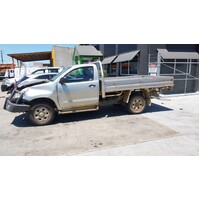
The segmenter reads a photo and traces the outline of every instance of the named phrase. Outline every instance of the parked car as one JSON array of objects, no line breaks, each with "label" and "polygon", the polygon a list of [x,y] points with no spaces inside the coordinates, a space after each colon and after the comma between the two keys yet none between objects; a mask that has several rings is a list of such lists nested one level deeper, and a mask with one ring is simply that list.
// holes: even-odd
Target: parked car
[{"label": "parked car", "polygon": [[15,70],[13,69],[7,69],[4,76],[6,78],[14,78],[15,74]]},{"label": "parked car", "polygon": [[101,106],[109,104],[124,104],[127,108],[128,112],[132,114],[138,114],[143,112],[147,106],[151,106],[151,96],[155,96],[159,95],[157,92],[163,89],[171,90],[174,85],[174,79],[170,76],[155,76],[141,75],[118,77],[112,77],[108,78],[104,77],[103,68],[101,62],[94,63],[90,63],[81,65],[77,65],[67,68],[52,78],[49,82],[36,85],[22,89],[14,90],[10,96],[5,100],[4,109],[13,112],[27,112],[28,120],[35,125],[43,125],[50,124],[58,114],[81,112],[98,110]]},{"label": "parked car", "polygon": [[58,73],[62,71],[64,69],[61,67],[43,67],[45,68],[40,68],[36,70],[35,70],[30,74],[35,74],[50,73]]},{"label": "parked car", "polygon": [[22,82],[22,80],[24,80],[31,75],[34,74],[36,75],[46,73],[58,73],[62,71],[64,69],[61,67],[45,67],[41,68],[34,70],[31,74],[27,75],[23,75],[22,77],[18,78],[7,78],[3,79],[1,87],[1,91],[9,91],[9,88],[13,88],[14,84],[18,81]]},{"label": "parked car", "polygon": [[7,93],[10,93],[10,89],[13,89],[14,88],[14,84],[17,82],[22,82],[22,81],[27,79],[28,76],[29,78],[29,76],[34,74],[37,75],[47,73],[58,73],[62,71],[64,69],[61,67],[43,67],[45,68],[40,68],[35,70],[29,75],[25,75],[19,78],[6,78],[2,81],[1,90],[2,92],[7,91],[9,92]]},{"label": "parked car", "polygon": [[24,87],[26,85],[27,88],[29,84],[30,85],[45,81],[46,80],[48,80],[54,77],[57,73],[43,73],[41,74],[32,74],[28,76],[24,76],[19,79],[16,82],[16,79],[11,79],[13,80],[8,79],[4,79],[1,86],[1,89],[4,93],[4,91],[8,91],[8,93],[11,93],[14,88],[19,87]]}]

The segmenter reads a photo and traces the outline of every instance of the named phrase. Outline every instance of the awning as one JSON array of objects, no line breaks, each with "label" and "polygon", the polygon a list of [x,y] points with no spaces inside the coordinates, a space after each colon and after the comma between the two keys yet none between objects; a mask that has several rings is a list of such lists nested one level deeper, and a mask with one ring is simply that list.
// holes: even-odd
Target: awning
[{"label": "awning", "polygon": [[132,60],[139,52],[141,50],[136,50],[138,51],[134,51],[126,53],[125,53],[118,55],[118,56],[114,61],[113,63],[123,62]]},{"label": "awning", "polygon": [[40,52],[24,53],[13,54],[9,54],[7,55],[15,59],[19,60],[23,62],[35,61],[44,60],[50,60],[51,58],[51,51],[47,52]]},{"label": "awning", "polygon": [[103,56],[101,52],[97,50],[94,46],[86,45],[80,45],[75,47],[77,51],[80,56]]},{"label": "awning", "polygon": [[199,54],[196,52],[170,52],[166,49],[157,49],[163,59],[199,59]]},{"label": "awning", "polygon": [[108,64],[112,63],[112,61],[118,56],[112,56],[110,57],[104,58],[104,61],[103,59],[102,64]]}]

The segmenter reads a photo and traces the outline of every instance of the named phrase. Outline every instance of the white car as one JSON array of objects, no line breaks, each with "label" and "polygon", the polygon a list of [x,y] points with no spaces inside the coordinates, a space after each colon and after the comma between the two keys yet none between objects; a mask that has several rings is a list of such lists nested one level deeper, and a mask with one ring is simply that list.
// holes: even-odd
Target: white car
[{"label": "white car", "polygon": [[30,74],[35,74],[50,73],[58,73],[62,71],[64,69],[60,67],[43,67],[45,68],[40,68],[36,70],[35,70]]},{"label": "white car", "polygon": [[19,78],[9,78],[9,79],[7,78],[2,81],[1,90],[2,92],[7,91],[9,91],[11,87],[13,90],[13,87],[16,82],[21,82],[28,78],[31,75],[39,75],[49,73],[58,73],[64,69],[60,67],[46,67],[44,68],[40,68],[36,70],[34,70],[31,74],[26,76],[26,75],[23,76]]},{"label": "white car", "polygon": [[12,92],[13,89],[17,87],[22,87],[26,85],[26,87],[31,84],[31,85],[37,83],[41,83],[42,81],[49,80],[54,77],[54,76],[58,74],[56,73],[44,73],[40,74],[32,74],[28,76],[24,76],[16,81],[16,79],[12,79],[12,83],[11,81],[7,81],[7,79],[4,79],[2,83],[1,90],[4,91],[8,91],[8,93]]}]

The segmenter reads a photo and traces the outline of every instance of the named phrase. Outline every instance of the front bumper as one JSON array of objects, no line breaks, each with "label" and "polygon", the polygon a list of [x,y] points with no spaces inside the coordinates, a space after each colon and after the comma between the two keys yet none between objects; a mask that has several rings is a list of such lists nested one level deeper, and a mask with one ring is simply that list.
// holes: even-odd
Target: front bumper
[{"label": "front bumper", "polygon": [[3,108],[8,111],[11,112],[15,112],[13,113],[18,112],[27,112],[29,110],[30,106],[31,105],[20,104],[14,103],[9,100],[9,98],[6,98],[4,105],[4,106]]}]

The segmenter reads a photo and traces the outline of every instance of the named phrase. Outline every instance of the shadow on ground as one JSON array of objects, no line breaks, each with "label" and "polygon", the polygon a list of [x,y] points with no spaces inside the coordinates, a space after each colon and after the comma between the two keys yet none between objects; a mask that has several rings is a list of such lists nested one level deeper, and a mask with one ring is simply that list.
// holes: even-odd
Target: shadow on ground
[{"label": "shadow on ground", "polygon": [[[58,115],[52,125],[59,123],[69,123],[78,121],[82,121],[95,119],[99,119],[105,117],[113,117],[117,116],[128,115],[128,114],[124,106],[118,105],[120,106],[106,106],[100,109],[99,111],[89,112],[75,113],[62,115]],[[33,125],[27,120],[26,114],[21,114],[14,119],[12,123],[14,125],[17,127],[29,127]],[[160,105],[154,104],[150,105],[152,106],[146,108],[145,113],[160,112],[169,111],[173,110],[171,109]]]}]

